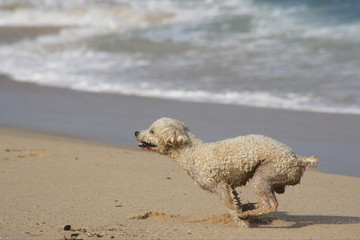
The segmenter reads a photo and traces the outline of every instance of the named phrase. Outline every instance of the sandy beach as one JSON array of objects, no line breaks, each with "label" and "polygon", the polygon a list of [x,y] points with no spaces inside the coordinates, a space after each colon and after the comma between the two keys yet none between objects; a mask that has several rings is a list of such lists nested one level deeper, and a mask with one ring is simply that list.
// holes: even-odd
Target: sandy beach
[{"label": "sandy beach", "polygon": [[[0,182],[1,195],[0,208],[0,239],[227,239],[359,239],[360,233],[359,178],[325,173],[323,171],[359,176],[358,158],[358,116],[289,111],[214,104],[186,103],[108,94],[86,93],[11,81],[4,75],[0,79]],[[287,188],[286,194],[277,196],[280,204],[277,214],[262,217],[256,228],[240,229],[232,222],[223,203],[215,196],[200,189],[180,167],[170,159],[138,150],[133,135],[135,130],[146,128],[153,120],[162,116],[172,116],[186,121],[194,133],[206,141],[211,141],[248,133],[261,133],[277,138],[293,147],[297,153],[305,155],[316,154],[321,157],[320,171],[309,170],[305,174],[300,185]],[[241,197],[244,202],[257,201],[251,186],[241,189]],[[42,131],[26,130],[22,129],[36,129]]]},{"label": "sandy beach", "polygon": [[[29,82],[14,81],[10,69],[24,74],[19,79],[27,80],[27,74],[35,72],[22,72],[28,65],[30,69],[47,61],[42,59],[33,63],[24,56],[25,68],[20,68],[18,64],[23,60],[23,53],[30,53],[40,46],[47,48],[45,52],[40,51],[39,55],[65,50],[68,43],[75,50],[86,42],[86,36],[57,45],[53,38],[49,45],[32,45],[37,37],[59,33],[65,28],[71,28],[79,25],[47,26],[41,21],[42,25],[32,26],[6,24],[0,27],[0,46],[9,46],[24,40],[30,44],[21,46],[29,51],[18,51],[19,57],[7,72],[12,76],[0,73],[0,240],[11,239],[223,239],[360,239],[360,144],[360,115],[288,110],[215,103],[182,102],[157,98],[140,97],[109,93],[76,91],[66,88],[42,86]],[[134,132],[148,127],[152,122],[161,117],[173,117],[185,122],[194,134],[205,142],[215,141],[247,134],[263,134],[274,138],[292,147],[295,153],[305,156],[317,155],[321,158],[318,168],[306,171],[300,185],[287,188],[285,195],[278,195],[279,207],[277,213],[259,218],[256,228],[241,229],[231,220],[223,203],[214,195],[200,189],[176,163],[165,157],[137,149]],[[329,75],[344,71],[345,76],[356,81],[356,62],[351,59],[338,66],[339,55],[336,48],[333,53],[337,69],[322,63],[314,66],[315,72],[319,70]],[[240,197],[244,203],[257,201],[250,184],[240,190]],[[94,55],[108,51],[107,61],[112,52],[100,37],[97,42],[89,41],[101,48],[90,49]],[[338,49],[345,56],[358,50],[355,39],[350,48],[347,40]],[[158,46],[158,50],[173,49],[172,45],[165,47],[162,41],[144,48],[145,53],[154,51],[152,46]],[[116,42],[115,46],[134,47],[130,37],[128,42]],[[204,68],[210,74],[219,74],[220,80],[225,72]],[[6,49],[5,59],[12,56],[17,47]],[[273,69],[274,58],[269,58],[268,69]],[[221,56],[227,56],[237,44],[227,52],[219,52]],[[75,76],[78,65],[63,60],[69,65],[73,64]],[[334,92],[340,94],[342,90],[333,84]],[[213,48],[209,50],[209,60],[213,60]],[[51,66],[56,68],[57,60],[55,56]],[[88,60],[82,58],[81,52],[78,64]],[[309,48],[311,53],[320,55],[313,48]],[[281,37],[280,42],[292,43],[291,39],[284,41]],[[307,65],[300,62],[291,67]],[[196,29],[191,23],[190,34]],[[204,50],[194,48],[198,54]],[[295,51],[293,56],[298,57],[300,53]],[[248,52],[256,57],[258,52]],[[22,6],[14,5],[13,11]],[[129,81],[136,81],[129,74]],[[357,82],[352,90],[356,93]],[[36,74],[45,74],[41,69]],[[100,72],[101,78],[107,72]],[[320,81],[317,87],[325,85]],[[311,54],[305,59],[313,59]],[[256,22],[256,17],[249,22]],[[73,32],[65,36],[73,36]],[[316,86],[309,83],[310,88]],[[214,66],[220,65],[215,61]],[[61,85],[60,79],[56,84]]]},{"label": "sandy beach", "polygon": [[[25,82],[17,82],[5,75],[0,75],[0,239],[312,239],[360,239],[360,208],[357,203],[360,198],[360,171],[359,150],[360,134],[360,115],[322,113],[259,108],[231,105],[181,102],[167,100],[110,94],[79,92],[61,88],[47,87]],[[320,155],[319,170],[308,169],[299,185],[287,188],[285,195],[278,195],[279,207],[277,214],[261,217],[256,228],[246,229],[238,228],[229,217],[225,207],[216,196],[201,190],[179,166],[170,159],[138,150],[133,131],[147,128],[150,123],[162,116],[177,118],[185,122],[194,134],[204,141],[213,141],[253,133],[271,136],[289,145],[300,155]],[[39,32],[8,28],[3,41],[36,36]],[[258,201],[250,186],[240,189],[243,202]],[[60,30],[55,28],[39,28],[40,33]]]},{"label": "sandy beach", "polygon": [[[360,199],[359,178],[327,174],[312,170],[306,172],[300,185],[287,188],[286,194],[277,196],[280,204],[277,214],[262,217],[257,228],[239,229],[227,215],[226,208],[217,197],[200,189],[183,170],[178,167],[172,160],[150,153],[140,151],[135,148],[92,142],[70,137],[5,127],[0,127],[0,187],[1,191],[0,212],[0,239],[192,239],[360,239],[360,208],[356,201]],[[243,201],[257,201],[250,186],[240,191]]]}]

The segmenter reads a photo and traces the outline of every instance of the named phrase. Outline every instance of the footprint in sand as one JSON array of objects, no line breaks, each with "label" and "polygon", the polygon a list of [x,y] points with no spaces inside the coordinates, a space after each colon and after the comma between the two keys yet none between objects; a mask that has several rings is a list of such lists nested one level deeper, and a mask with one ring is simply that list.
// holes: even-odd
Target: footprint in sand
[{"label": "footprint in sand", "polygon": [[1,158],[1,160],[8,160],[11,158],[29,158],[27,157],[36,158],[40,158],[44,157],[45,153],[45,152],[52,151],[54,150],[49,149],[13,149],[7,148],[3,150],[7,156]]}]

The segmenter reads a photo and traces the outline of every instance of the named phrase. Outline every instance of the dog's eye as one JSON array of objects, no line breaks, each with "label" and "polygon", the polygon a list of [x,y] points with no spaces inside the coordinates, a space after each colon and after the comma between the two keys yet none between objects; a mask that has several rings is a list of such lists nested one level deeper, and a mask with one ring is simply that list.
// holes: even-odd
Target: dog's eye
[{"label": "dog's eye", "polygon": [[152,130],[150,130],[150,134],[154,134],[154,131]]}]

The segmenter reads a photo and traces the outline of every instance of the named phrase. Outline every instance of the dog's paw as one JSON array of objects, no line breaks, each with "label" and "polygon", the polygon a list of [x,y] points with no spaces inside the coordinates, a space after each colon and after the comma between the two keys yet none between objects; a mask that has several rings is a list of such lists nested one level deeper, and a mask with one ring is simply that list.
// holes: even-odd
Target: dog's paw
[{"label": "dog's paw", "polygon": [[250,221],[243,219],[239,218],[235,221],[237,225],[241,228],[249,228],[253,227]]}]

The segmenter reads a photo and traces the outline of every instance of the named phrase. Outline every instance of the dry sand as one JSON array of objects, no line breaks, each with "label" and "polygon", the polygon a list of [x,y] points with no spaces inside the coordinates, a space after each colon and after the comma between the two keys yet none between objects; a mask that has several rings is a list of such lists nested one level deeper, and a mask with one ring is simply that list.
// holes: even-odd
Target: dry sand
[{"label": "dry sand", "polygon": [[[239,228],[228,218],[226,209],[217,197],[200,189],[183,170],[178,167],[172,160],[152,153],[143,152],[133,148],[91,142],[64,136],[48,134],[0,126],[0,239],[125,239],[269,239],[360,239],[360,233],[360,182],[359,178],[327,174],[312,170],[306,172],[300,185],[289,187],[284,195],[278,195],[279,205],[278,213],[263,217],[257,228],[245,229]],[[257,200],[250,187],[246,187],[241,194],[243,202]],[[71,231],[63,230],[66,225],[71,225]]]}]

